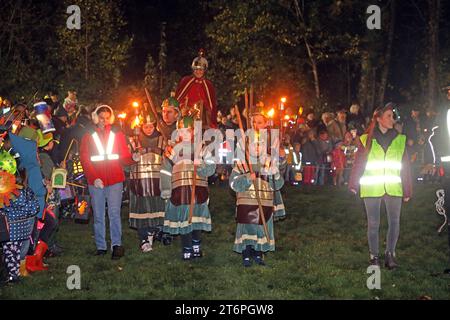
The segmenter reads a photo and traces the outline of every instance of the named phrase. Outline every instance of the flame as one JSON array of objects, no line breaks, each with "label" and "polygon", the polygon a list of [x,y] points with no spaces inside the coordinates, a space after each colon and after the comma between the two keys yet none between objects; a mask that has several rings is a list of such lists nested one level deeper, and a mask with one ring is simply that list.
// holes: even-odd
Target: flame
[{"label": "flame", "polygon": [[283,103],[286,103],[287,99],[286,97],[283,97],[279,100]]},{"label": "flame", "polygon": [[255,131],[254,134],[254,143],[257,144],[258,144],[261,138],[261,134],[260,131]]},{"label": "flame", "polygon": [[141,120],[142,120],[140,116],[136,116],[132,123],[131,124],[131,129],[133,129],[140,126],[141,124]]},{"label": "flame", "polygon": [[290,116],[289,115],[285,115],[284,118],[284,120],[290,120]]},{"label": "flame", "polygon": [[269,118],[273,118],[275,113],[275,111],[273,107],[272,109],[270,109],[267,113],[267,114]]},{"label": "flame", "polygon": [[119,114],[118,117],[120,119],[125,119],[127,115],[125,112],[123,112]]},{"label": "flame", "polygon": [[80,215],[83,215],[84,214],[88,204],[87,203],[84,199],[83,201],[81,201],[78,205],[78,211]]},{"label": "flame", "polygon": [[132,105],[134,108],[138,108],[139,106],[139,102],[135,101],[133,101]]}]

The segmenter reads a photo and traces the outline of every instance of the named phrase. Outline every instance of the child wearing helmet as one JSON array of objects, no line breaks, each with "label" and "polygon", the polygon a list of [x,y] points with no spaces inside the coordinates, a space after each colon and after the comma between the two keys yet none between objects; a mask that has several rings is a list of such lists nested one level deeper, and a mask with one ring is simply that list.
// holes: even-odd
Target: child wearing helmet
[{"label": "child wearing helmet", "polygon": [[[263,138],[258,138],[256,141],[249,144],[249,151],[245,158],[237,160],[230,177],[230,186],[237,196],[236,211],[237,226],[233,250],[238,253],[242,254],[243,262],[244,267],[250,267],[253,259],[259,265],[265,265],[263,257],[263,252],[275,251],[274,226],[274,219],[277,206],[282,204],[281,196],[280,192],[278,202],[275,196],[284,184],[284,179],[280,172],[279,168],[269,154],[260,151],[266,149],[267,143]],[[258,137],[264,137],[260,132],[268,127],[267,119],[263,112],[256,110],[252,116],[253,129]],[[283,216],[280,211],[279,216]]]},{"label": "child wearing helmet", "polygon": [[[211,217],[208,205],[209,200],[208,181],[208,177],[214,174],[215,170],[215,164],[206,157],[199,161],[194,155],[198,147],[194,148],[194,118],[187,116],[180,119],[177,124],[178,128],[177,131],[178,137],[177,144],[167,152],[166,151],[161,169],[161,197],[167,200],[166,210],[164,222],[164,231],[174,235],[181,235],[182,247],[182,259],[186,261],[195,258],[200,258],[203,254],[201,248],[201,231],[211,231]],[[192,196],[193,189],[195,196]]]}]

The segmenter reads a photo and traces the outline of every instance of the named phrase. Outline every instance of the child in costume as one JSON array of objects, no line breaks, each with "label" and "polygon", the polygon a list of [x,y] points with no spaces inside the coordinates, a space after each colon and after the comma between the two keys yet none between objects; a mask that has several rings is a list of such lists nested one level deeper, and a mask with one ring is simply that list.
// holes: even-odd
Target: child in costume
[{"label": "child in costume", "polygon": [[13,157],[7,151],[2,151],[0,158],[0,214],[6,216],[9,230],[9,241],[3,242],[2,247],[5,259],[5,265],[9,275],[4,283],[14,283],[19,281],[20,274],[25,270],[25,261],[21,262],[21,248],[24,240],[28,239],[32,233],[35,222],[35,217],[39,210],[39,203],[31,189],[22,187],[17,184],[15,175],[16,169],[16,163]]},{"label": "child in costume", "polygon": [[129,224],[131,228],[137,229],[142,252],[147,252],[152,251],[154,238],[162,228],[164,220],[165,208],[165,201],[161,199],[160,184],[160,172],[164,147],[165,143],[162,134],[156,130],[156,120],[151,114],[146,116],[143,125],[137,136],[130,138],[133,149],[134,149],[133,158],[138,164],[131,166],[129,183],[130,189],[130,201]]},{"label": "child in costume", "polygon": [[45,214],[45,199],[47,191],[44,185],[43,178],[37,154],[37,146],[38,136],[37,131],[29,127],[23,127],[20,131],[18,136],[6,131],[2,136],[3,148],[7,150],[12,149],[13,153],[17,153],[19,156],[18,168],[25,171],[26,175],[24,182],[33,192],[39,203],[37,216],[38,222],[36,231],[40,230],[38,239],[34,249],[34,253],[31,257],[26,255],[29,250],[30,244],[30,239],[24,239],[21,250],[21,260],[26,260],[24,265],[22,261],[20,266],[25,265],[26,269],[22,267],[23,275],[26,275],[26,270],[34,272],[48,269],[43,263],[42,259],[48,248],[48,240],[56,225],[54,218],[50,215]]},{"label": "child in costume", "polygon": [[[173,235],[181,235],[182,247],[182,256],[183,260],[189,260],[202,257],[201,242],[201,231],[211,231],[211,218],[208,206],[209,195],[208,188],[208,177],[214,174],[215,170],[215,164],[207,159],[205,161],[193,162],[194,156],[193,134],[194,122],[193,117],[185,116],[177,122],[179,137],[178,144],[166,151],[161,169],[161,197],[167,200],[166,210],[163,230]],[[180,155],[175,151],[183,149],[183,154],[181,158]],[[191,197],[193,188],[195,188],[195,198]],[[191,204],[193,207],[191,222],[190,219]],[[194,171],[197,172],[194,179]]]},{"label": "child in costume", "polygon": [[51,257],[62,255],[62,249],[56,242],[56,236],[59,228],[59,208],[61,204],[60,196],[57,190],[52,188],[52,174],[56,166],[51,156],[51,153],[54,147],[55,142],[53,138],[53,134],[51,133],[42,134],[42,132],[39,128],[37,131],[38,135],[38,144],[39,158],[41,166],[41,170],[47,190],[47,199],[46,197],[47,212],[53,219],[55,226],[49,237],[48,248],[47,255]]},{"label": "child in costume", "polygon": [[[280,173],[278,166],[274,165],[273,159],[268,155],[256,156],[260,154],[259,149],[263,143],[259,142],[249,144],[249,154],[257,157],[256,163],[252,163],[250,167],[247,159],[237,160],[230,177],[230,186],[237,194],[236,212],[237,226],[234,247],[234,251],[242,254],[244,267],[251,266],[251,257],[258,265],[264,265],[263,252],[275,251],[274,227],[273,223],[274,219],[275,195],[275,191],[279,191],[284,183],[284,179]],[[267,120],[264,114],[260,111],[256,110],[252,118],[254,130],[258,131],[267,127]],[[267,228],[268,235],[266,235],[260,210],[258,205],[261,204]]]}]

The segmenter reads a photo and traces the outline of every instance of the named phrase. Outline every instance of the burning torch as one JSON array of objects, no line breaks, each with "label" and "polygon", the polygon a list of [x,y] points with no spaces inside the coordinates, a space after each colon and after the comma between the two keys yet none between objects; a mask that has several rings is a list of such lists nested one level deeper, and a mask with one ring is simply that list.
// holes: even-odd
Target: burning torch
[{"label": "burning torch", "polygon": [[269,119],[269,126],[273,126],[274,125],[273,121],[275,113],[275,109],[273,108],[271,108],[267,113],[267,115]]},{"label": "burning torch", "polygon": [[133,132],[134,147],[135,151],[138,151],[141,147],[139,139],[140,131],[140,127],[142,123],[142,116],[140,115],[139,104],[136,100],[132,104],[134,111],[134,118],[131,123],[131,128]]},{"label": "burning torch", "polygon": [[285,112],[285,104],[287,100],[287,98],[286,97],[282,97],[280,100],[280,106],[279,108],[280,112],[279,117],[280,115],[280,141],[282,138],[282,136],[284,128],[283,123],[283,116]]},{"label": "burning torch", "polygon": [[124,124],[124,122],[126,118],[127,114],[124,112],[121,113],[117,115],[119,116],[116,117],[118,117],[121,129],[123,130]]}]

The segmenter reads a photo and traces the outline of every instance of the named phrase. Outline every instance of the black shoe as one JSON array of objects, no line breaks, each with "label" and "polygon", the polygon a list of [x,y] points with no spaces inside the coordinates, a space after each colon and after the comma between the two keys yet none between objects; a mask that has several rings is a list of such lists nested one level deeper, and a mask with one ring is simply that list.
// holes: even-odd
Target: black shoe
[{"label": "black shoe", "polygon": [[244,257],[243,260],[243,266],[246,267],[246,268],[251,266],[252,264],[251,259],[248,257]]},{"label": "black shoe", "polygon": [[15,277],[9,276],[6,279],[2,279],[0,282],[0,287],[1,287],[14,284],[20,282],[20,278],[19,277]]},{"label": "black shoe", "polygon": [[203,253],[201,249],[200,245],[193,245],[193,258],[199,258],[203,257]]},{"label": "black shoe", "polygon": [[154,241],[157,241],[162,242],[164,234],[163,231],[159,231],[155,233],[154,237]]},{"label": "black shoe", "polygon": [[170,245],[172,242],[172,236],[171,236],[168,234],[163,234],[161,238],[162,238],[162,241],[165,246]]},{"label": "black shoe", "polygon": [[183,248],[182,259],[184,261],[188,261],[193,259],[193,252],[192,248]]},{"label": "black shoe", "polygon": [[253,251],[253,259],[257,265],[265,266],[266,265],[263,258],[263,253],[260,251]]},{"label": "black shoe", "polygon": [[251,266],[252,264],[251,258],[253,249],[252,248],[251,246],[247,245],[245,249],[244,249],[242,253],[243,261],[243,266],[246,267],[246,268]]},{"label": "black shoe", "polygon": [[380,267],[380,263],[379,256],[377,255],[374,256],[369,260],[370,266],[376,266]]},{"label": "black shoe", "polygon": [[48,249],[45,255],[45,257],[57,257],[62,255],[63,254],[63,250],[59,245],[55,244],[48,248]]},{"label": "black shoe", "polygon": [[119,260],[120,258],[124,256],[124,247],[122,246],[113,246],[112,259],[115,260]]},{"label": "black shoe", "polygon": [[386,252],[385,255],[385,267],[390,270],[392,270],[398,268],[399,266],[395,260],[395,256],[394,254],[390,252]]},{"label": "black shoe", "polygon": [[107,250],[95,250],[97,251],[93,254],[96,256],[106,255],[107,254]]}]

